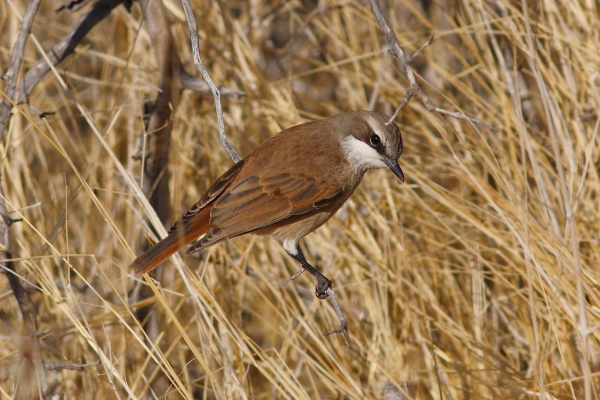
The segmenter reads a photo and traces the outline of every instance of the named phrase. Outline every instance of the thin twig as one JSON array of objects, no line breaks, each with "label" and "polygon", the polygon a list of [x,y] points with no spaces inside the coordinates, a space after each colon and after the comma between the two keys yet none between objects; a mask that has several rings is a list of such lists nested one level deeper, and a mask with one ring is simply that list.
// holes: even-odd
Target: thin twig
[{"label": "thin twig", "polygon": [[409,87],[402,101],[388,121],[387,120],[386,125],[388,125],[392,123],[396,118],[399,113],[408,103],[410,99],[414,96],[415,92],[413,87]]},{"label": "thin twig", "polygon": [[[5,92],[8,98],[13,99],[16,89],[17,79],[24,55],[24,50],[27,37],[29,34],[33,21],[42,0],[31,0],[23,18],[18,36],[12,52],[9,67],[3,78],[6,82]],[[12,105],[7,98],[2,98],[0,102],[0,139],[2,138],[9,120]]]},{"label": "thin twig", "polygon": [[50,371],[51,370],[58,371],[68,369],[66,370],[71,370],[84,371],[85,367],[95,366],[100,364],[100,360],[91,363],[83,364],[78,364],[67,362],[44,362],[44,366],[46,370]]},{"label": "thin twig", "polygon": [[475,117],[470,117],[461,112],[452,112],[439,107],[434,106],[431,110],[441,114],[450,116],[459,119],[470,121],[474,123],[482,126],[495,132],[496,132],[500,129],[484,122],[480,119]]},{"label": "thin twig", "polygon": [[226,135],[222,108],[220,99],[221,93],[210,77],[202,62],[200,55],[196,21],[189,0],[182,0],[182,3],[186,16],[188,22],[195,65],[202,75],[204,79],[210,88],[214,98],[219,130],[219,134],[220,142],[226,150],[231,158],[235,163],[239,162],[241,159],[235,150],[231,145]]},{"label": "thin twig", "polygon": [[406,95],[391,119],[390,117],[390,122],[394,120],[400,110],[405,107],[409,100],[414,96],[418,97],[429,111],[438,113],[460,119],[466,120],[485,127],[493,131],[498,131],[498,128],[483,122],[481,119],[468,116],[461,112],[452,112],[433,105],[420,87],[412,67],[415,58],[424,48],[433,43],[434,37],[432,37],[411,56],[407,56],[401,47],[394,31],[391,27],[380,5],[377,0],[369,0],[370,5],[374,15],[382,30],[390,47],[389,51],[393,56],[399,60],[404,68],[404,73],[410,85]]},{"label": "thin twig", "polygon": [[[210,87],[204,80],[192,75],[188,73],[182,69],[180,72],[181,85],[183,89],[191,90],[198,93],[207,94],[212,93]],[[218,86],[219,89],[223,97],[228,97],[237,99],[248,96],[246,95],[248,94],[242,91],[221,86]]]},{"label": "thin twig", "polygon": [[422,45],[413,55],[409,57],[409,59],[411,63],[412,64],[416,58],[423,50],[434,42],[435,37],[433,36],[431,36],[429,40]]},{"label": "thin twig", "polygon": [[[72,53],[77,45],[88,34],[91,29],[110,14],[112,10],[122,3],[128,3],[124,0],[99,0],[87,12],[83,14],[70,30],[46,55],[54,66],[58,65]],[[46,60],[42,58],[28,71],[18,89],[16,97],[16,104],[20,104],[26,102],[29,95],[50,69]],[[210,90],[208,86],[204,88],[195,81],[196,78],[188,74],[182,70],[180,79],[183,88],[207,94]],[[221,90],[223,96],[228,97],[239,98],[247,95],[246,93],[238,90],[223,87]],[[64,3],[75,4],[81,5],[76,1]]]}]

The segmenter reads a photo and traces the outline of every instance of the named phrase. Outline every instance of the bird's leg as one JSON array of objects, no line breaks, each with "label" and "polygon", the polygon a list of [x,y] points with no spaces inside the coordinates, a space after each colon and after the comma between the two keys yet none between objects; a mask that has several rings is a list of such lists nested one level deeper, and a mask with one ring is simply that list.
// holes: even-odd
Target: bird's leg
[{"label": "bird's leg", "polygon": [[290,278],[284,282],[284,284],[298,277],[305,271],[309,272],[317,281],[315,292],[316,297],[322,300],[328,298],[330,299],[340,322],[340,327],[337,329],[327,333],[324,335],[329,335],[340,332],[349,351],[350,348],[346,335],[347,333],[349,337],[348,324],[336,299],[332,287],[332,281],[307,262],[302,251],[296,242],[294,248],[288,248],[289,246],[284,246],[289,255],[301,263],[301,269]]}]

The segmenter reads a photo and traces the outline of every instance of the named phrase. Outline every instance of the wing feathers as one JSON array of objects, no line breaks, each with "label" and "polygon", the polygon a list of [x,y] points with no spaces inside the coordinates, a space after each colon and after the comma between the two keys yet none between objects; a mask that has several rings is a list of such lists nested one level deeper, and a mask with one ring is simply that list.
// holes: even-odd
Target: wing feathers
[{"label": "wing feathers", "polygon": [[191,208],[170,228],[169,233],[171,233],[183,226],[185,226],[203,209],[217,198],[232,182],[244,165],[244,160],[241,160],[221,176],[209,189],[195,205]]},{"label": "wing feathers", "polygon": [[225,239],[261,229],[284,221],[289,218],[317,211],[321,208],[330,205],[341,191],[338,187],[333,187],[325,182],[317,183],[314,179],[301,175],[295,175],[288,173],[280,173],[270,174],[266,171],[258,170],[253,174],[236,183],[215,202],[211,211],[210,224],[213,228],[198,242],[189,250],[195,252]]},{"label": "wing feathers", "polygon": [[167,236],[140,256],[131,264],[130,268],[134,269],[136,273],[145,273],[150,271],[171,255],[195,239],[206,233],[211,228],[210,223],[210,207],[206,208],[219,197],[232,182],[239,173],[244,165],[243,159],[235,165],[219,178],[193,207],[185,213],[183,217],[174,224]]}]

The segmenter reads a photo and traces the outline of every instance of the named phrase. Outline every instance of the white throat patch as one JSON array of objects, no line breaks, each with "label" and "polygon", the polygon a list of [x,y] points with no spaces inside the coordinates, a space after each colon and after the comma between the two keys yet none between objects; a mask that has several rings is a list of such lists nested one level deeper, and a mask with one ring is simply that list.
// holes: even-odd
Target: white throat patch
[{"label": "white throat patch", "polygon": [[341,141],[341,147],[347,161],[355,172],[363,172],[369,169],[384,168],[387,166],[383,161],[381,156],[377,151],[367,144],[361,141],[352,135],[349,135]]}]

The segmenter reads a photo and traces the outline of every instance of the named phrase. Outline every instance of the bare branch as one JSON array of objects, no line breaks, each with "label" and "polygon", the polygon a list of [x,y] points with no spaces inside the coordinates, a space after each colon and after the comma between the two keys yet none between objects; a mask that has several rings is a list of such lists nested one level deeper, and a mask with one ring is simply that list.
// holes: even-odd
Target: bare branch
[{"label": "bare branch", "polygon": [[62,5],[58,7],[55,11],[58,12],[63,11],[61,10],[67,9],[71,11],[76,11],[82,8],[92,1],[93,0],[65,0]]},{"label": "bare branch", "polygon": [[[16,273],[14,262],[7,261],[0,264],[0,267],[5,274],[19,307],[23,321],[25,332],[29,338],[29,341],[21,342],[20,351],[23,368],[28,371],[30,379],[36,379],[39,385],[44,388],[48,385],[46,384],[44,366],[40,347],[37,336],[37,323],[35,310],[32,305],[26,292],[23,288],[20,277]],[[0,252],[0,260],[8,260],[14,258],[8,249],[9,234],[8,228],[5,224],[0,222],[0,238],[3,248]],[[0,214],[5,215],[6,211],[3,196],[0,196]],[[26,392],[30,389],[24,386],[22,390]]]},{"label": "bare branch", "polygon": [[390,118],[386,125],[388,125],[394,121],[399,113],[408,103],[415,93],[414,92],[413,87],[409,87],[403,99],[400,104],[397,108],[396,110]]},{"label": "bare branch", "polygon": [[27,37],[29,34],[33,21],[42,0],[32,0],[29,4],[23,19],[17,39],[12,52],[9,67],[3,78],[6,82],[6,86],[5,91],[7,98],[2,98],[0,105],[0,139],[2,138],[10,117],[12,105],[7,99],[13,99],[16,89],[17,79],[24,55],[24,50]]},{"label": "bare branch", "polygon": [[490,125],[484,122],[480,119],[475,117],[470,117],[460,112],[453,112],[434,106],[432,110],[441,114],[450,116],[455,118],[469,121],[482,126],[495,132],[499,130],[497,127]]},{"label": "bare branch", "polygon": [[389,51],[394,57],[398,59],[404,68],[404,73],[409,82],[410,86],[405,97],[389,122],[393,121],[401,109],[406,106],[409,100],[414,96],[418,97],[429,111],[438,113],[460,119],[466,120],[485,127],[496,132],[498,128],[485,123],[481,119],[468,116],[460,112],[452,112],[433,105],[423,91],[418,83],[412,67],[415,58],[422,50],[433,42],[434,38],[433,36],[411,56],[407,56],[403,49],[400,46],[396,35],[389,23],[382,9],[377,0],[369,0],[370,5],[374,15],[382,30],[390,47]]},{"label": "bare branch", "polygon": [[434,42],[434,36],[431,36],[429,40],[422,45],[411,57],[409,57],[411,64],[415,62],[414,61],[416,58],[423,50]]},{"label": "bare branch", "polygon": [[[171,31],[171,24],[167,16],[167,12],[161,0],[139,0],[146,28],[153,46],[157,63],[159,80],[157,85],[160,89],[153,104],[149,102],[145,104],[144,108],[148,117],[145,134],[142,141],[142,158],[143,172],[142,189],[163,225],[171,222],[171,211],[169,181],[170,173],[168,164],[169,160],[170,140],[173,124],[172,119],[178,108],[180,102],[182,69],[180,60]],[[141,321],[151,344],[156,344],[160,337],[160,317],[152,307],[138,310],[136,316]],[[152,390],[157,393],[165,393],[169,385],[165,375],[160,374],[152,380]],[[141,286],[139,293],[139,299],[144,299],[153,296],[152,290],[146,286]],[[158,277],[162,276],[163,270],[161,266],[154,272]],[[147,367],[150,371],[157,367],[153,360]],[[147,247],[147,242],[144,238],[144,247]]]},{"label": "bare branch", "polygon": [[85,367],[95,366],[100,364],[100,360],[91,363],[83,364],[78,364],[67,362],[44,362],[44,366],[46,370],[51,370],[58,371],[67,369],[70,370],[84,371]]},{"label": "bare branch", "polygon": [[182,4],[187,18],[189,31],[190,31],[191,41],[195,65],[202,75],[209,87],[214,97],[219,129],[220,142],[226,150],[231,158],[235,163],[239,162],[241,159],[235,150],[231,145],[226,135],[222,108],[220,99],[221,93],[210,77],[202,62],[200,55],[198,38],[196,21],[189,0],[182,0]]},{"label": "bare branch", "polygon": [[[77,21],[67,35],[60,40],[47,54],[48,59],[52,62],[53,65],[57,65],[73,52],[78,43],[87,35],[92,28],[110,14],[110,12],[125,0],[99,0],[85,13]],[[16,104],[20,104],[26,102],[29,95],[35,87],[50,69],[45,59],[42,58],[28,71],[19,87]]]},{"label": "bare branch", "polygon": [[[100,0],[77,21],[67,35],[60,40],[47,54],[48,57],[54,66],[58,65],[72,53],[77,45],[89,32],[93,27],[109,15],[112,10],[122,3],[128,3],[128,0]],[[18,90],[16,98],[16,104],[20,104],[26,102],[29,95],[40,81],[50,69],[47,63],[44,59],[40,59],[26,74]],[[191,90],[202,93],[209,93],[210,89],[207,84],[195,77],[189,74],[182,69],[180,77],[182,88]],[[226,97],[241,98],[248,94],[238,90],[221,87],[222,95]],[[74,10],[79,9],[89,1],[80,2],[77,0],[68,0],[58,9],[67,8]]]},{"label": "bare branch", "polygon": [[[181,85],[183,89],[186,89],[194,91],[198,93],[207,94],[212,93],[208,84],[202,79],[196,77],[183,70],[180,73]],[[238,99],[247,96],[247,93],[238,90],[225,87],[219,85],[219,89],[223,97],[228,97]]]},{"label": "bare branch", "polygon": [[173,41],[170,29],[170,23],[167,18],[165,9],[161,1],[149,0],[141,0],[140,3],[147,31],[150,36],[155,52],[158,67],[159,77],[158,85],[160,89],[155,102],[150,107],[147,128],[148,135],[147,152],[144,161],[144,177],[142,183],[142,189],[163,223],[167,223],[170,218],[170,199],[168,183],[169,179],[168,162],[172,117],[178,107],[180,94],[179,74],[180,62]]}]

